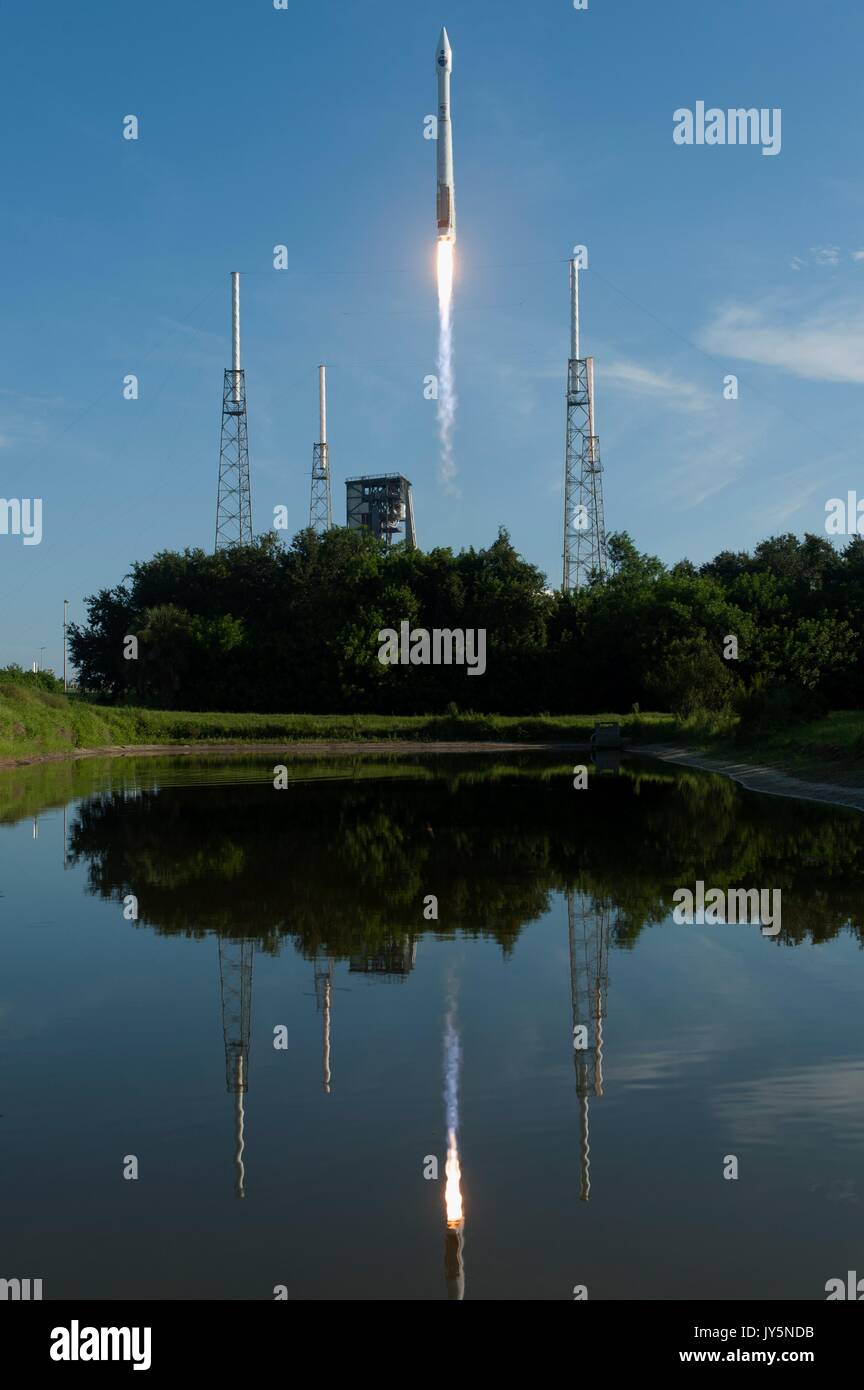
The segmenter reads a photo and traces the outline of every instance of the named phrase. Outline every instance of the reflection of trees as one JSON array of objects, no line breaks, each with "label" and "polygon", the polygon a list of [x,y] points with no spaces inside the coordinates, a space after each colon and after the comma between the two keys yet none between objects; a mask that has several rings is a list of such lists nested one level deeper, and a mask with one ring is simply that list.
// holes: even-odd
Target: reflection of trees
[{"label": "reflection of trees", "polygon": [[[592,777],[588,790],[574,791],[569,769],[483,773],[462,765],[453,776],[355,781],[309,778],[278,793],[269,785],[198,786],[143,790],[130,800],[111,793],[83,803],[70,832],[72,858],[88,862],[91,891],[117,901],[136,895],[140,922],[161,931],[254,937],[268,950],[289,934],[305,954],[347,958],[397,935],[457,931],[494,938],[508,952],[524,926],[546,912],[552,892],[574,889],[614,904],[618,944],[634,943],[643,926],[662,921],[671,912],[673,891],[701,879],[709,885],[783,889],[783,941],[824,940],[850,925],[864,942],[860,886],[864,869],[864,821],[850,812],[743,793],[723,778],[662,768],[626,768],[619,777]],[[439,897],[439,922],[425,922],[421,906],[428,893]]]}]

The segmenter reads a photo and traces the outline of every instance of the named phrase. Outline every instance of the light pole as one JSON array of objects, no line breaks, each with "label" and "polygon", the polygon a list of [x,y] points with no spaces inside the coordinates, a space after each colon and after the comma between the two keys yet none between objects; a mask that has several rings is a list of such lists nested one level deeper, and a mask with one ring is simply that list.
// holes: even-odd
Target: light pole
[{"label": "light pole", "polygon": [[69,601],[64,598],[63,635],[63,671],[64,693],[68,690],[67,678],[67,645],[68,609]]}]

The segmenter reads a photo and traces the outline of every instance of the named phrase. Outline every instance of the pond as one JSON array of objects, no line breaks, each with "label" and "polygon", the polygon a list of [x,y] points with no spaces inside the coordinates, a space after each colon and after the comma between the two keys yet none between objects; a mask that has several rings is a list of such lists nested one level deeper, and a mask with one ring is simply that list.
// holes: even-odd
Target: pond
[{"label": "pond", "polygon": [[[639,759],[591,773],[584,789],[562,753],[286,759],[279,779],[274,755],[86,760],[0,774],[0,1152],[4,1177],[3,1278],[41,1279],[44,1299],[448,1300],[824,1299],[826,1282],[863,1267],[864,1038],[862,1034],[864,817],[850,810],[748,793],[719,777]],[[783,907],[775,923],[675,912],[683,892],[759,890]]]}]

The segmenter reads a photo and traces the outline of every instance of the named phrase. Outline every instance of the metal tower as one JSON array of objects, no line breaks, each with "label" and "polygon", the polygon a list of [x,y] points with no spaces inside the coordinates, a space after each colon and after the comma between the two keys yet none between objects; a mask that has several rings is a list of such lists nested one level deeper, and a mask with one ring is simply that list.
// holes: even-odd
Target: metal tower
[{"label": "metal tower", "polygon": [[[589,1097],[603,1095],[602,1054],[608,983],[608,952],[610,928],[610,913],[608,908],[584,896],[567,891],[567,906],[571,980],[571,996],[574,1032],[574,1062],[576,1074],[576,1092],[580,1102],[580,1198],[586,1202],[590,1199]],[[581,1027],[587,1029],[586,1047],[577,1048],[576,1030]]]},{"label": "metal tower", "polygon": [[236,1195],[241,1198],[245,1197],[245,1169],[243,1157],[245,1147],[244,1124],[245,1120],[244,1097],[248,1087],[250,1039],[253,943],[249,941],[232,941],[219,937],[220,982],[227,1090],[235,1096],[235,1145]]},{"label": "metal tower", "polygon": [[580,358],[579,319],[578,263],[574,258],[570,264],[571,340],[567,379],[564,520],[563,586],[565,592],[582,587],[595,574],[605,577],[608,567],[602,488],[602,470],[599,451],[599,440],[595,432],[593,358]]},{"label": "metal tower", "polygon": [[326,406],[326,370],[324,365],[319,365],[319,442],[313,446],[313,455],[309,528],[320,534],[332,528],[332,506],[327,437]]},{"label": "metal tower", "polygon": [[221,435],[215,547],[216,551],[238,545],[250,545],[252,540],[251,492],[248,450],[245,374],[240,367],[240,321],[239,272],[232,272],[232,324],[233,366],[224,373]]}]

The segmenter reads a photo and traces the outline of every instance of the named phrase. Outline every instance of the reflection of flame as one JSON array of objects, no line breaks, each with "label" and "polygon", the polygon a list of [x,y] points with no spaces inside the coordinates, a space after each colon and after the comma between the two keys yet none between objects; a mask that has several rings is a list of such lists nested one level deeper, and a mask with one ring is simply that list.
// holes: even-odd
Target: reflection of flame
[{"label": "reflection of flame", "polygon": [[447,1154],[445,1166],[445,1204],[447,1227],[445,1254],[445,1267],[449,1298],[461,1301],[464,1297],[465,1281],[463,1255],[464,1233],[464,1210],[461,1189],[461,1172],[458,1142],[459,1120],[459,1072],[461,1060],[460,1039],[456,1024],[456,1003],[455,988],[451,980],[444,1044],[445,1099],[447,1136]]},{"label": "reflection of flame", "polygon": [[452,307],[455,250],[453,241],[442,237],[437,244],[437,271],[439,314],[438,389],[437,415],[440,445],[440,476],[446,490],[452,492],[457,490],[455,484],[456,469],[453,457],[453,434],[457,401],[454,387],[453,356]]},{"label": "reflection of flame", "polygon": [[457,1227],[463,1222],[463,1204],[460,1184],[461,1180],[461,1173],[456,1134],[451,1128],[448,1133],[448,1149],[445,1170],[446,1177],[445,1200],[448,1227]]}]

